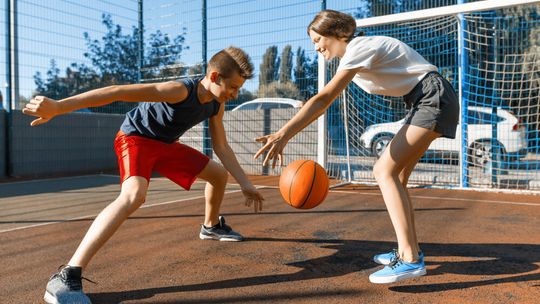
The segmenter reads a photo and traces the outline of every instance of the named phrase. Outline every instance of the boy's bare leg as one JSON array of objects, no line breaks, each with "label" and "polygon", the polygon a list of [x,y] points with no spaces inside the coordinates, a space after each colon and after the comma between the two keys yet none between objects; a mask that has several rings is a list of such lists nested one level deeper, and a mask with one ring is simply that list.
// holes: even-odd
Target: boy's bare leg
[{"label": "boy's bare leg", "polygon": [[91,259],[96,253],[114,233],[127,218],[132,213],[144,203],[148,187],[148,182],[144,177],[136,176],[131,176],[122,183],[121,192],[117,199],[111,203],[104,209],[99,214],[93,222],[73,256],[67,265],[81,267],[84,269],[88,264]]},{"label": "boy's bare leg", "polygon": [[416,160],[415,165],[419,158],[427,149],[432,141],[441,135],[433,131],[410,125],[406,125],[398,132],[374,167],[374,174],[380,188],[392,222],[398,241],[398,251],[403,260],[410,262],[415,260],[418,256],[418,245],[415,240],[415,231],[413,227],[413,218],[411,218],[412,208],[408,194],[399,177],[400,174],[412,160]]},{"label": "boy's bare leg", "polygon": [[212,160],[210,160],[208,164],[198,176],[200,178],[207,181],[205,189],[205,214],[204,225],[207,227],[211,227],[215,225],[219,222],[218,218],[221,204],[223,199],[228,177],[228,173],[222,165]]}]

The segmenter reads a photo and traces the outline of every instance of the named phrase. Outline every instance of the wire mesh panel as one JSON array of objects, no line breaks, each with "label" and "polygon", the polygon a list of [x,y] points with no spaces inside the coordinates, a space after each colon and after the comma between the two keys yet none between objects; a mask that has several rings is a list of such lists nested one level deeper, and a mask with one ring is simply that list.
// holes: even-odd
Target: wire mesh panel
[{"label": "wire mesh panel", "polygon": [[465,172],[465,182],[474,187],[484,187],[530,189],[540,189],[540,172],[538,164],[539,147],[538,143],[540,122],[538,115],[540,107],[538,98],[539,64],[540,49],[538,47],[538,37],[540,21],[538,13],[540,6],[518,6],[506,9],[466,14],[464,20],[466,61],[463,96],[463,106],[466,113],[462,123],[469,131],[467,135],[467,156],[464,160]]},{"label": "wire mesh panel", "polygon": [[[29,98],[37,94],[59,99],[105,85],[137,82],[137,36],[138,14],[137,1],[129,0],[110,2],[104,1],[88,2],[52,0],[48,1],[27,0],[17,2],[17,19],[18,62],[19,88],[16,109],[20,109]],[[122,112],[130,106],[112,105],[97,110],[91,109],[86,111]]]},{"label": "wire mesh panel", "polygon": [[[418,19],[361,28],[368,35],[383,35],[397,38],[408,44],[439,68],[439,72],[457,89],[461,90],[461,115],[456,140],[439,138],[433,142],[411,176],[410,182],[415,184],[490,188],[540,190],[540,167],[538,142],[539,134],[538,68],[539,62],[538,34],[539,30],[538,5],[519,5],[509,8],[467,13],[459,17],[455,15],[428,18],[419,15]],[[329,171],[332,175],[346,181],[361,182],[374,182],[371,171],[375,161],[402,125],[406,109],[402,99],[367,94],[354,84],[350,84],[338,103],[332,106],[329,111],[328,137]],[[331,77],[337,67],[337,62],[330,62],[327,77]],[[457,40],[463,36],[463,46],[461,50]],[[460,80],[459,70],[460,66],[463,73]]]},{"label": "wire mesh panel", "polygon": [[[208,40],[208,58],[218,51],[231,45],[242,48],[250,55],[255,69],[253,78],[245,82],[236,100],[229,101],[224,105],[226,110],[224,118],[228,141],[244,169],[251,174],[280,174],[280,169],[263,168],[261,160],[254,160],[253,155],[262,146],[255,142],[255,138],[279,130],[296,112],[294,102],[306,100],[317,92],[317,56],[306,33],[306,27],[310,20],[320,9],[320,3],[313,1],[235,1],[217,0],[208,2],[207,12]],[[315,125],[293,139],[287,148],[285,164],[293,160],[303,158],[316,159],[316,138]],[[249,106],[237,107],[248,101],[258,102]]]}]

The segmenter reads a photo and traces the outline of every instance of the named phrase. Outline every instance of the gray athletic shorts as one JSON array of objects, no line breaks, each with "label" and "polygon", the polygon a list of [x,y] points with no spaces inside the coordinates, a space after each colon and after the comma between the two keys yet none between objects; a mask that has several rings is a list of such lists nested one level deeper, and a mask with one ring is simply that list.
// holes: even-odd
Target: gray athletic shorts
[{"label": "gray athletic shorts", "polygon": [[454,139],[459,118],[459,103],[457,95],[449,82],[437,72],[430,72],[406,95],[403,98],[409,110],[405,118],[405,124],[412,125],[432,130],[447,138]]}]

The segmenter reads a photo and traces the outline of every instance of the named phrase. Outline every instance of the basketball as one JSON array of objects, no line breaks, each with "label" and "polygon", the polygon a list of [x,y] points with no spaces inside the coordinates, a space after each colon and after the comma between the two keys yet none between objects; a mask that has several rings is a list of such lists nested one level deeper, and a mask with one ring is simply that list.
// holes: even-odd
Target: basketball
[{"label": "basketball", "polygon": [[329,190],[329,180],[324,168],[314,161],[310,160],[296,160],[287,166],[282,172],[279,182],[279,187],[281,195],[288,204],[299,209],[311,209],[323,202],[327,195]]}]

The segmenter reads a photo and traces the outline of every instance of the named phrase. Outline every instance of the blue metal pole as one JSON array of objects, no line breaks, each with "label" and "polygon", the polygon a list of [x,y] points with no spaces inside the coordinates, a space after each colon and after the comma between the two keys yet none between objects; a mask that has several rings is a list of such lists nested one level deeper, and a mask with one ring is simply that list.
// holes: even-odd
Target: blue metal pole
[{"label": "blue metal pole", "polygon": [[16,85],[13,78],[15,71],[13,64],[15,64],[15,54],[16,50],[15,39],[16,39],[14,30],[16,26],[15,13],[16,15],[16,2],[13,0],[5,0],[6,12],[5,18],[6,30],[6,92],[6,97],[3,102],[4,108],[6,112],[6,121],[4,138],[5,140],[5,176],[10,177],[12,174],[11,153],[12,147],[12,106],[16,91]]},{"label": "blue metal pole", "polygon": [[[465,30],[467,25],[462,13],[458,17],[458,44],[459,66],[459,96],[461,103],[461,115],[460,119],[461,129],[461,155],[460,186],[464,188],[469,188],[469,176],[467,158],[468,143],[467,132],[468,124],[467,120],[468,102],[468,98],[467,93],[468,89],[467,84],[466,74],[468,62],[467,54],[465,46],[466,41],[465,38],[466,33]],[[466,2],[465,0],[458,0],[458,4],[462,4]]]},{"label": "blue metal pole", "polygon": [[3,100],[2,105],[6,112],[10,112],[11,110],[10,101],[11,103],[11,34],[10,36],[11,30],[10,26],[11,22],[11,0],[5,0],[5,8],[6,6],[5,15],[5,32],[6,30],[5,42],[6,48],[5,57],[6,65],[5,63],[6,79],[5,78],[6,84],[5,97]]},{"label": "blue metal pole", "polygon": [[493,45],[494,49],[493,53],[494,61],[493,83],[492,96],[492,106],[491,125],[492,129],[491,144],[491,149],[490,153],[491,157],[491,173],[490,171],[492,186],[497,188],[497,176],[499,173],[499,160],[501,159],[500,154],[500,146],[498,142],[498,130],[497,128],[498,124],[497,119],[498,105],[496,101],[497,91],[497,85],[499,81],[497,76],[499,67],[498,44],[498,32],[494,24],[493,29],[493,39],[494,41]]},{"label": "blue metal pole", "polygon": [[[202,0],[202,70],[203,76],[206,75],[207,69],[207,0]],[[212,145],[209,128],[209,121],[205,120],[203,124],[203,153],[210,158],[212,158],[213,153],[212,149]]]},{"label": "blue metal pole", "polygon": [[143,10],[143,0],[138,0],[138,71],[137,82],[140,83],[142,79],[142,70],[144,66],[144,33]]}]

